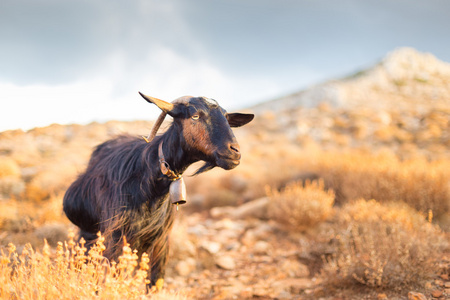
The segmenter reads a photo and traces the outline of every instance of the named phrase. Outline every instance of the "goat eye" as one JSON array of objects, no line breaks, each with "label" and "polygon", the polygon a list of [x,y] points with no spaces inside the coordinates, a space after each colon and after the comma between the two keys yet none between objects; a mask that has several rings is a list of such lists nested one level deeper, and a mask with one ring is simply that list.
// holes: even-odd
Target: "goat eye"
[{"label": "goat eye", "polygon": [[198,120],[199,119],[199,115],[197,114],[193,115],[191,118],[194,120]]}]

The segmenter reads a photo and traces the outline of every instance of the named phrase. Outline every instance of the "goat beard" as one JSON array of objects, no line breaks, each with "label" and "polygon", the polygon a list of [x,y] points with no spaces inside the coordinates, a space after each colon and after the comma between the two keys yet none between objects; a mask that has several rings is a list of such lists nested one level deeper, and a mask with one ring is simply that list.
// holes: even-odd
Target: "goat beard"
[{"label": "goat beard", "polygon": [[213,163],[209,162],[205,162],[205,164],[201,167],[192,175],[190,176],[195,176],[207,171],[211,170],[212,169],[217,166]]}]

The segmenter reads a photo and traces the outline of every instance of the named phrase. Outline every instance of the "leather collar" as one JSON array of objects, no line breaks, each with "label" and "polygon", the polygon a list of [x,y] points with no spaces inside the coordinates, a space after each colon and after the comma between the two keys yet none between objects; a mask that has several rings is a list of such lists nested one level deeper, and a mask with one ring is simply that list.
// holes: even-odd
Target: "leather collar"
[{"label": "leather collar", "polygon": [[170,166],[165,160],[164,154],[162,148],[163,144],[162,140],[160,144],[159,143],[158,151],[160,166],[161,172],[171,180],[174,181],[179,179],[183,176],[181,174],[177,174],[173,171],[171,170]]}]

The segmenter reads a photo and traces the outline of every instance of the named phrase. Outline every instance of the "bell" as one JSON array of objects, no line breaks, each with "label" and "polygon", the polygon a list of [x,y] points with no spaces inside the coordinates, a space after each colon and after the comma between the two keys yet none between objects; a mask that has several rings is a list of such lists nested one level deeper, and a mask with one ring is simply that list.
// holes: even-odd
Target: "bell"
[{"label": "bell", "polygon": [[186,202],[186,195],[187,195],[186,191],[186,187],[184,181],[185,180],[181,177],[170,184],[169,193],[172,205],[173,204],[177,204],[175,205],[181,204],[185,204]]}]

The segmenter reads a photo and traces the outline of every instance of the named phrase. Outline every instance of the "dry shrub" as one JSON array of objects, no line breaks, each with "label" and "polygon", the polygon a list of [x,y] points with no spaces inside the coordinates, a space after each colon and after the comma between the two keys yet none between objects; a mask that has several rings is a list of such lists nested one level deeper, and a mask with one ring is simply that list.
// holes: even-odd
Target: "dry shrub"
[{"label": "dry shrub", "polygon": [[67,162],[63,160],[58,160],[41,167],[42,170],[38,172],[31,178],[27,184],[23,197],[24,200],[39,202],[44,200],[48,200],[55,194],[64,192],[75,178],[77,173],[77,167],[70,162]]},{"label": "dry shrub", "polygon": [[53,222],[53,223],[44,224],[44,225],[37,228],[34,232],[35,236],[40,240],[46,240],[50,246],[55,247],[57,246],[58,242],[63,240],[66,239],[67,235],[67,225],[62,223],[57,223]]},{"label": "dry shrub", "polygon": [[423,283],[435,270],[437,260],[442,253],[446,245],[446,240],[438,227],[428,222],[424,216],[405,204],[399,203],[379,203],[374,200],[369,201],[359,200],[354,203],[347,204],[339,215],[340,221],[333,240],[335,241],[334,254],[326,258],[321,274],[322,279],[326,285],[337,287],[349,286],[357,284],[372,288],[392,289],[401,290],[411,288],[423,287]]},{"label": "dry shrub", "polygon": [[9,200],[11,201],[6,201],[1,204],[2,206],[0,210],[0,230],[6,230],[10,223],[17,219],[18,215],[18,208],[15,202],[16,201]]},{"label": "dry shrub", "polygon": [[405,202],[417,210],[426,213],[431,210],[436,217],[446,214],[450,211],[450,186],[449,182],[450,172],[450,164],[449,160],[437,161],[429,161],[419,158],[402,161],[393,154],[384,153],[376,155],[362,152],[351,151],[345,153],[323,154],[318,165],[318,174],[325,179],[326,185],[336,191],[336,202],[340,204],[361,198],[368,199],[375,199],[379,201],[394,201],[399,200]]},{"label": "dry shrub", "polygon": [[29,243],[35,248],[42,247],[44,237],[49,242],[51,246],[55,246],[57,241],[64,240],[67,235],[67,229],[70,223],[63,211],[62,204],[62,195],[58,195],[50,198],[46,203],[36,203],[28,201],[14,200],[13,199],[2,201],[0,212],[0,245],[6,246],[9,242],[13,242],[19,248]]},{"label": "dry shrub", "polygon": [[14,177],[15,178],[20,177],[20,169],[17,163],[12,159],[8,157],[1,157],[0,155],[0,178],[10,177]]},{"label": "dry shrub", "polygon": [[8,177],[4,178],[0,178],[0,200],[13,199],[19,199],[25,190],[26,186],[24,181],[20,178]]},{"label": "dry shrub", "polygon": [[74,233],[70,233],[69,242],[59,242],[56,249],[56,253],[52,255],[49,245],[45,243],[42,253],[36,252],[28,243],[19,256],[13,243],[8,245],[8,251],[1,250],[0,255],[0,299],[7,299],[144,299],[186,299],[182,296],[166,293],[157,294],[154,290],[148,292],[146,288],[148,282],[147,272],[150,267],[148,255],[143,254],[140,261],[137,254],[125,243],[122,254],[117,262],[109,263],[102,255],[105,249],[102,236],[87,254],[82,240],[78,245],[73,240]]},{"label": "dry shrub", "polygon": [[333,205],[335,196],[333,190],[324,191],[324,180],[312,181],[307,180],[304,185],[300,182],[296,182],[289,184],[280,192],[273,190],[268,191],[270,199],[268,211],[271,218],[282,224],[297,230],[305,230],[314,226],[327,219],[333,211]]},{"label": "dry shrub", "polygon": [[14,160],[8,157],[0,157],[0,200],[13,198],[17,198],[24,191],[25,185],[21,177],[20,167],[18,165]]}]

